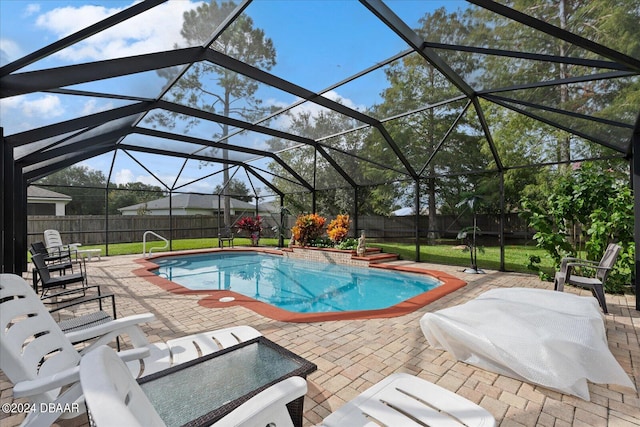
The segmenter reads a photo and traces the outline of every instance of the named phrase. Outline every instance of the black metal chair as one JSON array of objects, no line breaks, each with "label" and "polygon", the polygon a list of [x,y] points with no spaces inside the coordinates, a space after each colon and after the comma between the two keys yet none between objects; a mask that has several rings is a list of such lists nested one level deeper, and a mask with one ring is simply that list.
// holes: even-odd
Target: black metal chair
[{"label": "black metal chair", "polygon": [[44,261],[44,258],[42,254],[32,255],[32,261],[34,264],[42,287],[41,298],[44,297],[49,289],[59,287],[64,288],[68,285],[79,283],[81,284],[82,288],[86,288],[87,282],[85,271],[81,262],[77,263],[81,272],[56,276],[51,276],[51,271]]},{"label": "black metal chair", "polygon": [[71,258],[71,250],[61,249],[60,247],[54,248],[47,248],[43,242],[39,241],[31,244],[29,249],[32,255],[39,253],[43,255],[44,260],[46,264],[53,263],[63,263],[69,261]]},{"label": "black metal chair", "polygon": [[224,248],[224,242],[228,242],[229,246],[232,247],[234,246],[234,236],[233,232],[231,228],[226,227],[226,228],[219,230],[218,237],[218,242],[219,248]]},{"label": "black metal chair", "polygon": [[[41,254],[44,262],[50,273],[57,272],[61,274],[66,274],[67,270],[71,270],[73,274],[73,263],[71,257],[71,252],[68,250],[62,250],[58,248],[47,249],[43,242],[35,242],[30,245],[29,250],[32,256],[37,254]],[[40,277],[36,268],[32,269],[32,277],[34,290],[37,292],[38,284],[40,281]]]}]

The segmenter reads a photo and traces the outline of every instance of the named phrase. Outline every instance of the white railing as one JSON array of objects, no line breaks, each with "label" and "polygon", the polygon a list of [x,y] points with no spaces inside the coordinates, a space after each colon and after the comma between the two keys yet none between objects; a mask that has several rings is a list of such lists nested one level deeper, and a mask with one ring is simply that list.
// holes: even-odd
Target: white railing
[{"label": "white railing", "polygon": [[[165,249],[169,247],[169,242],[167,239],[152,231],[146,231],[143,235],[143,257],[146,257],[151,255],[154,249],[155,250],[161,250]],[[149,252],[147,255],[146,248],[146,239],[148,234],[151,234],[156,237],[164,241],[165,245],[161,247],[154,247],[150,248]]]}]

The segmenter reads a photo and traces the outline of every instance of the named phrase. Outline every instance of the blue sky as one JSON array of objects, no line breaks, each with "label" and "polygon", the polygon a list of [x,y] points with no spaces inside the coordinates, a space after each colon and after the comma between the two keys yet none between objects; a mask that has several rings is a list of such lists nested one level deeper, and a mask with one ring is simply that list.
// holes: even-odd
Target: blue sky
[{"label": "blue sky", "polygon": [[[374,18],[372,14],[355,0],[256,0],[244,11],[254,19],[254,25],[265,30],[266,36],[273,40],[277,51],[277,64],[270,72],[311,90],[319,91],[407,48],[404,42]],[[4,65],[131,5],[132,1],[29,1],[1,0],[0,5],[0,64]],[[124,23],[108,32],[101,33],[24,69],[39,69],[170,49],[175,43],[182,45],[179,34],[183,12],[199,4],[188,0],[174,0],[161,5],[146,13],[135,22]],[[68,97],[56,94],[40,93],[0,100],[0,119],[5,135],[118,106],[119,101]],[[355,108],[365,108],[379,101],[379,95],[386,85],[383,73],[379,72],[325,95]],[[77,88],[99,91],[106,87],[110,91],[152,97],[157,95],[162,82],[154,72],[141,76],[133,76],[108,82],[99,82]],[[419,18],[443,4],[449,9],[464,7],[465,2],[393,0],[388,2],[389,7],[412,27],[417,27]],[[154,183],[147,172],[125,156],[120,156],[116,162],[113,180],[121,182],[132,180]],[[294,101],[295,97],[264,87],[260,93],[267,103],[286,105]],[[171,183],[176,161],[162,165],[158,162],[150,161],[154,168],[153,172]],[[90,167],[108,172],[112,156],[104,156],[83,163]],[[213,181],[201,181],[201,191],[209,191]],[[194,171],[193,177],[183,179],[193,178],[204,171]]]}]

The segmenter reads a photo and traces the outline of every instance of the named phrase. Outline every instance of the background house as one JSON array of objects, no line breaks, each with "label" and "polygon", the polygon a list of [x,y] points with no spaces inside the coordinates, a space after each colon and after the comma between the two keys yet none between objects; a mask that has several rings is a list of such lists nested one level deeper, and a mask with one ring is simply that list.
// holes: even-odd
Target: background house
[{"label": "background house", "polygon": [[27,215],[46,215],[65,216],[65,206],[73,200],[70,196],[39,187],[35,186],[27,186]]},{"label": "background house", "polygon": [[[224,199],[215,195],[183,194],[177,194],[171,196],[125,207],[117,209],[124,215],[207,215],[212,216],[222,212],[223,208],[218,205],[224,203]],[[247,215],[252,216],[256,214],[256,207],[255,203],[249,203],[231,197],[231,210],[230,214],[233,216]],[[268,215],[271,205],[265,204],[260,204],[258,215]]]}]

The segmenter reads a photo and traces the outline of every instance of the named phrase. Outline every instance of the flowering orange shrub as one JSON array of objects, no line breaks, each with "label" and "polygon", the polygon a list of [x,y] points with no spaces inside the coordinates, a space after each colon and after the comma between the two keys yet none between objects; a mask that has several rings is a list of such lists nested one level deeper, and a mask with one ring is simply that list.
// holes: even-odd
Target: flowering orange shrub
[{"label": "flowering orange shrub", "polygon": [[305,246],[322,235],[324,226],[327,218],[322,217],[315,213],[314,214],[302,215],[298,216],[295,224],[292,228],[293,237],[300,245]]},{"label": "flowering orange shrub", "polygon": [[348,233],[350,226],[350,219],[349,215],[338,215],[335,219],[330,222],[327,228],[327,233],[330,239],[337,244],[344,240]]}]

